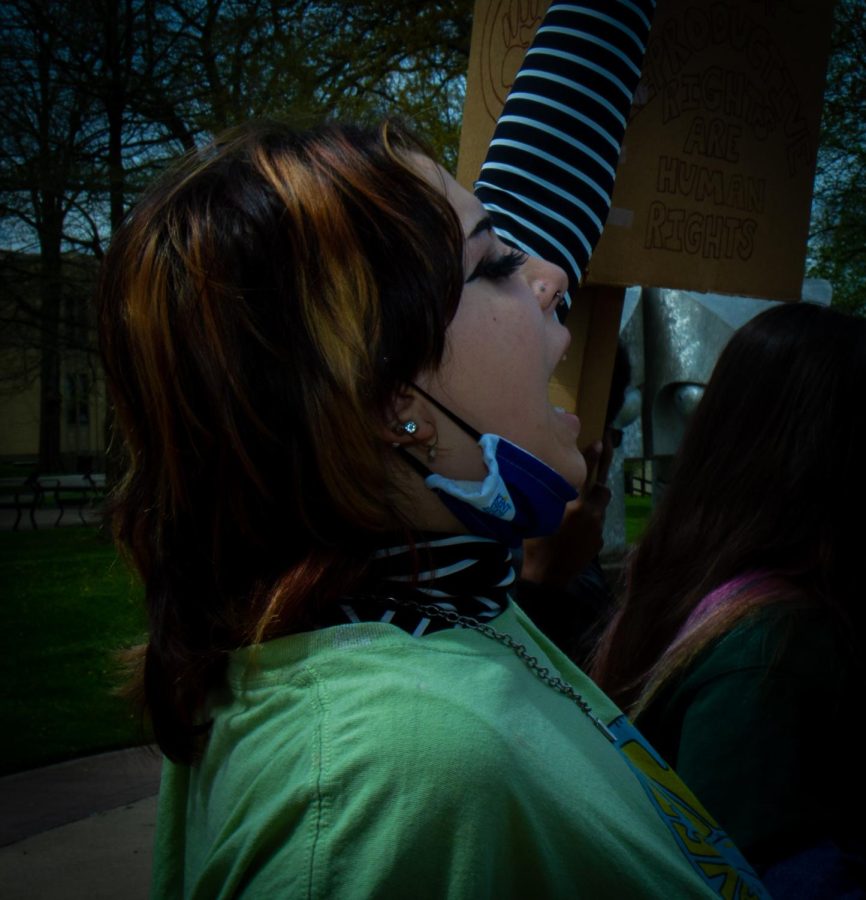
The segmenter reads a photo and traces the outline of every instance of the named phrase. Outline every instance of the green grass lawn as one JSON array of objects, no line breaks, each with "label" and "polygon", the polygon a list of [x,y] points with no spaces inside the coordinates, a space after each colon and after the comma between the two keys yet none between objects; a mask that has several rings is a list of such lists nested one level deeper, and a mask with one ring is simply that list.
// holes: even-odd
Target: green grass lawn
[{"label": "green grass lawn", "polygon": [[0,717],[4,734],[0,746],[0,773],[6,773],[92,752],[132,745],[147,739],[139,721],[125,702],[112,694],[119,680],[112,656],[117,649],[143,641],[145,625],[139,587],[110,544],[92,527],[0,532]]}]

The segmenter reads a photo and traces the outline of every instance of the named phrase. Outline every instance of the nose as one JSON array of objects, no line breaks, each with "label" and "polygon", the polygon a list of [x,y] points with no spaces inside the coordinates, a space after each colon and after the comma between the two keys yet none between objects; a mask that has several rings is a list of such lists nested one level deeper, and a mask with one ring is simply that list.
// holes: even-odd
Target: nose
[{"label": "nose", "polygon": [[568,277],[565,271],[557,265],[537,257],[531,257],[526,264],[530,284],[538,302],[543,311],[555,310],[568,288]]}]

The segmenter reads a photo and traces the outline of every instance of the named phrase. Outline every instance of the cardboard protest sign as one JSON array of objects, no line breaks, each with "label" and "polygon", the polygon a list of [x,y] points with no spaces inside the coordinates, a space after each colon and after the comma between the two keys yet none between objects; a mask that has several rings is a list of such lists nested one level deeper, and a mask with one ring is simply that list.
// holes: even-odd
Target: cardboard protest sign
[{"label": "cardboard protest sign", "polygon": [[699,0],[661,0],[654,20],[643,71],[618,170],[611,214],[588,271],[589,281],[607,284],[638,284],[792,300],[799,299],[802,284],[832,4],[827,0],[809,3]]},{"label": "cardboard protest sign", "polygon": [[480,170],[500,112],[525,54],[551,0],[475,0],[472,36],[458,160],[457,180],[470,191]]},{"label": "cardboard protest sign", "polygon": [[[641,80],[618,169],[611,216],[589,266],[589,283],[670,287],[784,299],[800,298],[832,5],[831,0],[803,3],[796,0],[659,0]],[[543,0],[476,0],[458,177],[468,187],[477,175],[498,116],[524,54],[549,4]]]}]

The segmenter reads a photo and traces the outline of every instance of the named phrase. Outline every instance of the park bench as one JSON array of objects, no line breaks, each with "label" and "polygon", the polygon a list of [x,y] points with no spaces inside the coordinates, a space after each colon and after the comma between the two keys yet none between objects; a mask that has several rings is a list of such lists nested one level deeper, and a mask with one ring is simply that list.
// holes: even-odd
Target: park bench
[{"label": "park bench", "polygon": [[52,491],[58,512],[55,527],[59,526],[67,508],[76,509],[82,524],[87,524],[84,514],[85,510],[97,507],[104,496],[105,482],[104,474],[79,474],[75,475],[56,475],[40,476],[36,479],[44,491]]},{"label": "park bench", "polygon": [[103,499],[105,488],[105,474],[59,475],[32,475],[25,479],[13,478],[0,478],[0,509],[10,509],[17,514],[12,528],[17,531],[24,512],[28,513],[32,527],[37,530],[36,511],[45,506],[48,499],[53,499],[57,512],[55,527],[59,526],[68,508],[77,509],[82,524],[87,524],[84,514],[86,510],[96,508]]},{"label": "park bench", "polygon": [[35,516],[36,509],[42,505],[44,498],[44,490],[38,480],[31,476],[27,478],[0,478],[0,509],[7,509],[15,511],[16,515],[12,530],[17,530],[24,512],[28,512],[32,527],[37,528]]}]

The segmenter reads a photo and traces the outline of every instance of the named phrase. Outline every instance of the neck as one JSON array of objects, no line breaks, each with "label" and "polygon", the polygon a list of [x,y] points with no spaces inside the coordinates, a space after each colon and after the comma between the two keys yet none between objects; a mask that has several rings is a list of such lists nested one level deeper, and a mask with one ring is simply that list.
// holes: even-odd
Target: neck
[{"label": "neck", "polygon": [[[391,502],[403,519],[416,531],[458,534],[466,533],[466,528],[445,506],[434,492],[427,487],[420,475],[413,471],[409,465],[400,458],[400,454],[395,449],[390,468],[389,480],[392,487]],[[431,471],[441,470],[441,466],[430,465]]]}]

